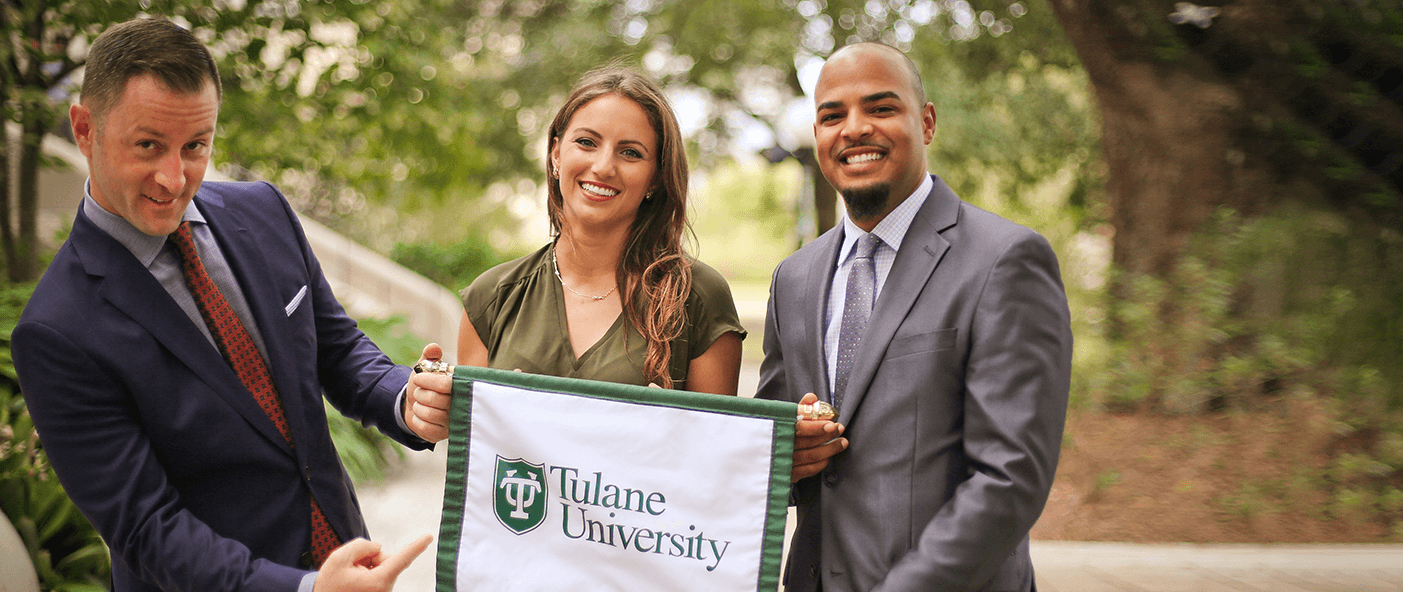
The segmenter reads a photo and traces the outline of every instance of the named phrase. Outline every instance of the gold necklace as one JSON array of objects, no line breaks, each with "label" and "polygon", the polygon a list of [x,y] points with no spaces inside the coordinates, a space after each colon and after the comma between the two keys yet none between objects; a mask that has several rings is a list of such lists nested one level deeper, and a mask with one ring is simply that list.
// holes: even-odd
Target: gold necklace
[{"label": "gold necklace", "polygon": [[618,285],[613,286],[606,294],[599,296],[584,294],[573,289],[564,281],[559,269],[555,251],[552,248],[552,261],[553,269],[557,278],[563,287],[578,296],[583,298],[590,299],[594,301],[599,301],[605,299],[613,293]]}]

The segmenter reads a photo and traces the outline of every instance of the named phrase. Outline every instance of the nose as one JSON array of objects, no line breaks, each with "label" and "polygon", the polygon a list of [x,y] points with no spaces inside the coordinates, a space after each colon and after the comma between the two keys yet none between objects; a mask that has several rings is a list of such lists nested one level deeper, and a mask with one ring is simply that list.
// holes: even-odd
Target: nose
[{"label": "nose", "polygon": [[602,178],[609,178],[614,170],[616,165],[613,155],[603,150],[595,151],[591,165],[591,172]]},{"label": "nose", "polygon": [[168,192],[174,194],[180,194],[185,183],[184,167],[185,163],[179,151],[174,151],[165,156],[159,161],[155,176],[155,182]]},{"label": "nose", "polygon": [[849,140],[853,140],[865,137],[871,134],[872,130],[872,126],[870,120],[859,111],[847,115],[844,119],[840,133],[843,138]]}]

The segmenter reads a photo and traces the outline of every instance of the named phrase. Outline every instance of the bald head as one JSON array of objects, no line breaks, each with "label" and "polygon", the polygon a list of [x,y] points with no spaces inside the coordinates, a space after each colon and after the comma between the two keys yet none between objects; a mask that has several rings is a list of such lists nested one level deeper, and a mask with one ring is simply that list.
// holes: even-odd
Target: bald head
[{"label": "bald head", "polygon": [[909,80],[915,104],[923,104],[927,102],[922,79],[918,68],[906,54],[891,46],[875,42],[861,42],[844,46],[836,51],[828,58],[828,62],[842,58],[845,54],[859,53],[875,53],[890,59],[904,70]]}]

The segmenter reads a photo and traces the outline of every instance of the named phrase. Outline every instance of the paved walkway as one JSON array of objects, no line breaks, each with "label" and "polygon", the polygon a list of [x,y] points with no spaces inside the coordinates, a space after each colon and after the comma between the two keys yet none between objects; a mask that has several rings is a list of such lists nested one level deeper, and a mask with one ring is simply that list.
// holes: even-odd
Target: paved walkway
[{"label": "paved walkway", "polygon": [[1285,592],[1392,592],[1403,590],[1403,545],[1222,545],[1095,543],[1033,541],[1032,554],[1041,592],[1233,592],[1256,591]]},{"label": "paved walkway", "polygon": [[[1040,592],[1403,592],[1403,545],[1222,545],[1095,543],[1049,541],[1033,541],[1032,552]],[[405,461],[394,466],[386,482],[357,488],[372,537],[393,551],[424,534],[438,535],[446,461],[446,445],[431,453],[408,453]],[[430,547],[401,577],[396,588],[402,592],[431,592],[434,588],[434,547]],[[748,362],[742,370],[741,392],[754,392],[758,368]]]}]

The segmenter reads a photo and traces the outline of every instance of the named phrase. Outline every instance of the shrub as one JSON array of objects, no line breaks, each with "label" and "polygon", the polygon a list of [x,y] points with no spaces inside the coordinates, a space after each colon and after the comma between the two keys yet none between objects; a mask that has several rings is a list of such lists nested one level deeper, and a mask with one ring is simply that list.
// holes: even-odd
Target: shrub
[{"label": "shrub", "polygon": [[13,524],[25,545],[43,589],[64,592],[93,592],[105,590],[111,569],[107,548],[96,531],[70,500],[49,464],[20,392],[18,380],[10,353],[10,336],[35,285],[31,283],[0,288],[0,508]]},{"label": "shrub", "polygon": [[470,236],[455,244],[445,246],[428,242],[396,244],[391,253],[392,260],[454,291],[464,288],[481,273],[506,259],[500,255],[484,240],[475,236]]},{"label": "shrub", "polygon": [[[1078,400],[1110,410],[1184,414],[1248,411],[1289,412],[1291,399],[1318,399],[1326,412],[1334,438],[1322,452],[1332,460],[1316,486],[1331,498],[1333,514],[1390,525],[1400,522],[1396,488],[1403,480],[1403,364],[1403,306],[1403,235],[1368,220],[1295,206],[1248,220],[1227,209],[1220,212],[1169,270],[1160,276],[1124,274],[1116,278],[1113,333],[1100,369],[1091,373]],[[1223,501],[1225,507],[1238,514],[1258,512],[1244,494]]]}]

